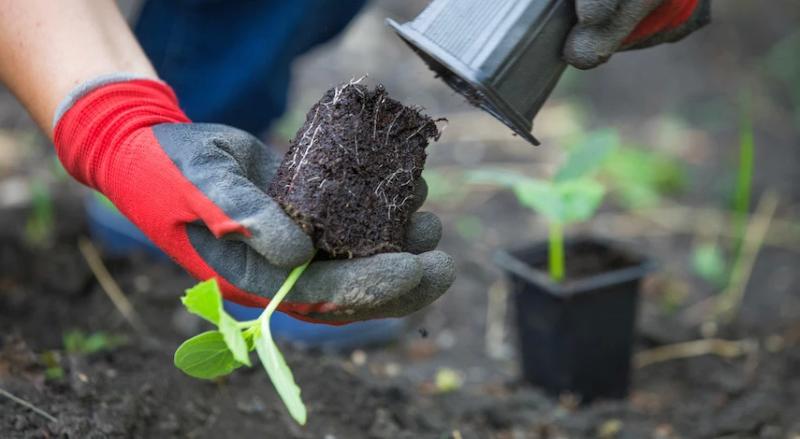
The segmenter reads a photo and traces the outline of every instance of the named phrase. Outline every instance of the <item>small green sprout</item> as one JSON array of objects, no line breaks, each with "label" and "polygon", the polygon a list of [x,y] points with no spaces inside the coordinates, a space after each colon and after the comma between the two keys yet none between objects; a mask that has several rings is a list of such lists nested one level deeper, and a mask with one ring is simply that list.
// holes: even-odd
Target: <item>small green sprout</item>
[{"label": "small green sprout", "polygon": [[735,237],[734,248],[734,259],[739,259],[746,231],[749,214],[752,191],[752,184],[755,156],[755,145],[750,98],[748,94],[743,94],[741,100],[741,108],[739,142],[739,158],[734,196],[734,233]]},{"label": "small green sprout", "polygon": [[123,336],[110,334],[100,331],[89,334],[79,330],[71,330],[63,335],[63,343],[65,351],[72,354],[92,354],[98,352],[112,350],[127,343],[127,338]]},{"label": "small green sprout", "polygon": [[275,388],[293,418],[301,425],[306,424],[307,410],[300,396],[300,391],[286,362],[272,338],[269,323],[271,316],[311,261],[293,269],[261,315],[255,320],[239,322],[224,311],[222,295],[215,279],[205,281],[188,290],[181,301],[188,310],[215,325],[218,329],[204,332],[185,341],[176,351],[174,357],[174,365],[185,373],[193,377],[203,379],[212,379],[229,374],[243,365],[251,366],[249,352],[255,350]]},{"label": "small green sprout", "polygon": [[715,243],[703,243],[694,247],[691,258],[691,265],[694,272],[703,279],[718,288],[723,288],[727,282],[728,272],[724,254],[720,246]]},{"label": "small green sprout", "polygon": [[52,240],[55,222],[54,210],[52,196],[46,184],[42,181],[36,180],[31,185],[32,209],[25,226],[25,241],[31,246],[35,248],[40,248],[47,247]]},{"label": "small green sprout", "polygon": [[49,350],[40,354],[39,358],[45,369],[44,373],[47,380],[60,380],[64,378],[65,372],[61,364],[60,354],[56,351]]},{"label": "small green sprout", "polygon": [[592,217],[600,205],[605,194],[605,187],[592,176],[619,142],[615,131],[605,130],[592,133],[582,142],[572,149],[566,161],[552,180],[537,179],[505,170],[481,170],[471,173],[471,179],[476,182],[485,182],[503,185],[511,188],[521,205],[535,211],[547,220],[549,229],[548,270],[552,281],[560,282],[565,278],[564,226],[574,223],[585,221]]}]

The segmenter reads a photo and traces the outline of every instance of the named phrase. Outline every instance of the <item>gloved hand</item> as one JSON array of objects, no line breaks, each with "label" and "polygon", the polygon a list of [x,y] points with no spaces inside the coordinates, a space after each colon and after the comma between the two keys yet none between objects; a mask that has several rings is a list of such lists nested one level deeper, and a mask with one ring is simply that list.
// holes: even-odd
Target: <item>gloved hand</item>
[{"label": "gloved hand", "polygon": [[[68,172],[81,182],[103,193],[163,251],[198,279],[217,278],[226,299],[248,306],[265,306],[291,269],[307,261],[313,254],[313,243],[265,192],[281,160],[250,134],[227,126],[191,123],[179,108],[176,97],[167,84],[151,79],[118,76],[96,79],[74,90],[56,112],[54,137],[58,155]],[[454,279],[453,258],[435,249],[441,234],[440,220],[430,213],[415,213],[411,220],[406,253],[391,253],[350,260],[317,261],[311,264],[279,309],[302,319],[332,323],[405,315],[429,304],[445,292]],[[421,205],[425,194],[419,193],[417,201]]]},{"label": "gloved hand", "polygon": [[710,0],[576,0],[575,4],[578,21],[569,35],[564,50],[564,58],[570,64],[581,69],[593,68],[607,61],[615,51],[643,48],[666,42],[676,42],[710,21]]}]

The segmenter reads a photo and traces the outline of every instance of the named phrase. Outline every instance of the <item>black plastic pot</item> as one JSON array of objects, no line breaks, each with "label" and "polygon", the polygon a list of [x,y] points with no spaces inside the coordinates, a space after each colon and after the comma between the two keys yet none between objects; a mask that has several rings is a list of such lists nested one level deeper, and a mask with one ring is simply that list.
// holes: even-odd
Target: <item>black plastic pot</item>
[{"label": "black plastic pot", "polygon": [[[496,257],[497,264],[508,273],[511,281],[512,295],[515,304],[523,375],[526,380],[556,395],[566,392],[577,394],[584,403],[597,398],[622,398],[628,394],[632,347],[635,329],[640,281],[654,266],[649,260],[611,241],[589,238],[567,240],[566,249],[567,280],[555,284],[547,274],[547,244],[543,243],[516,250],[500,252]],[[589,255],[596,255],[595,260],[600,263],[594,274],[570,279],[571,262],[586,261]]]}]

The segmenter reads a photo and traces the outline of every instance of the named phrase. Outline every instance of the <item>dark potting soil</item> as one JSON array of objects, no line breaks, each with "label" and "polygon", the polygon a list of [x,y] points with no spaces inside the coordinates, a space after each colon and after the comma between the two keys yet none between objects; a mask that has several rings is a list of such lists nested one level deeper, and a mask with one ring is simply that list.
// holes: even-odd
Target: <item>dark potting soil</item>
[{"label": "dark potting soil", "polygon": [[333,257],[356,257],[401,250],[409,216],[416,204],[414,189],[423,169],[426,156],[425,149],[431,139],[438,139],[439,132],[433,119],[389,97],[385,89],[379,85],[373,90],[352,81],[329,90],[308,112],[305,123],[291,142],[290,148],[268,190],[269,195],[278,201],[284,209],[313,239],[317,247]]}]

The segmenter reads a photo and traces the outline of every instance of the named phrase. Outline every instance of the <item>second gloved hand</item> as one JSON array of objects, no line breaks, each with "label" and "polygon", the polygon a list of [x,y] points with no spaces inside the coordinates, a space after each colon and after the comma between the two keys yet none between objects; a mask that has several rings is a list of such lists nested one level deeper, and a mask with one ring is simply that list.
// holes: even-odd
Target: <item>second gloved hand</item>
[{"label": "second gloved hand", "polygon": [[[211,124],[192,124],[182,112],[171,89],[157,80],[119,76],[97,79],[79,87],[65,100],[55,117],[55,139],[58,155],[68,172],[83,183],[102,192],[158,246],[199,280],[217,277],[226,299],[248,306],[265,306],[292,268],[307,261],[314,252],[312,242],[265,192],[281,160],[251,135],[230,127]],[[424,307],[444,293],[454,279],[453,258],[435,249],[442,232],[439,220],[430,213],[415,213],[411,218],[405,253],[390,253],[349,260],[318,261],[311,264],[279,309],[299,318],[332,323],[405,315]],[[424,199],[424,182],[417,196],[418,207]]]},{"label": "second gloved hand", "polygon": [[649,47],[660,43],[677,41],[710,21],[710,0],[576,0],[575,4],[578,22],[571,31],[564,49],[564,58],[570,64],[581,69],[593,68],[605,62],[617,51]]}]

